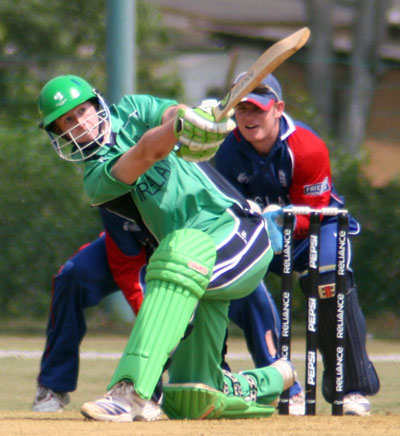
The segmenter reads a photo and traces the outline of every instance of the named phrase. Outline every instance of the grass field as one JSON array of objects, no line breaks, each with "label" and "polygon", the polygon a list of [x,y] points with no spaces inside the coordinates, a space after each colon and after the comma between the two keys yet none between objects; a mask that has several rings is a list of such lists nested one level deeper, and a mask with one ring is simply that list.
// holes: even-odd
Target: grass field
[{"label": "grass field", "polygon": [[[325,435],[400,436],[400,340],[368,339],[368,350],[379,374],[381,382],[381,389],[378,395],[370,397],[374,416],[364,418],[354,417],[330,417],[330,406],[322,398],[318,388],[317,417],[284,417],[276,414],[270,418],[261,420],[244,420],[217,422],[202,422],[170,421],[155,423],[139,423],[129,424],[129,432],[126,424],[85,423],[78,412],[83,402],[94,399],[104,394],[106,385],[117,364],[118,355],[123,351],[129,329],[124,332],[112,334],[90,330],[81,347],[82,356],[78,389],[71,396],[71,402],[63,414],[37,414],[30,411],[35,389],[35,382],[40,362],[39,358],[44,345],[43,327],[28,335],[26,331],[14,333],[8,329],[0,334],[1,391],[0,398],[0,435],[8,436],[25,435],[29,436],[50,434],[59,436],[75,434],[86,435],[98,434],[105,435],[134,434],[159,435],[226,435],[233,436],[249,432],[253,435],[292,435]],[[252,367],[252,363],[244,344],[243,339],[234,333],[228,343],[228,360],[234,371]],[[304,339],[296,336],[293,340],[293,360],[296,366],[300,381],[304,381]],[[319,379],[322,372],[322,365],[319,361],[318,369]],[[22,351],[28,352],[24,357]],[[50,429],[46,429],[50,422]]]}]

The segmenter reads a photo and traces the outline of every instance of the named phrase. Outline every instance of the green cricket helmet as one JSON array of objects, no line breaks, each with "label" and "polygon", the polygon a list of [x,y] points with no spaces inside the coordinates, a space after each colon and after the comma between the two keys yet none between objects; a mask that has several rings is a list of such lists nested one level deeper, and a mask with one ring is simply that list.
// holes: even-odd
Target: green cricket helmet
[{"label": "green cricket helmet", "polygon": [[[44,128],[50,137],[51,142],[55,150],[60,157],[65,160],[77,162],[85,160],[97,153],[104,144],[110,133],[110,116],[108,107],[97,90],[92,87],[89,83],[80,77],[75,75],[63,75],[54,78],[45,84],[40,93],[38,103],[38,109],[42,120],[40,127]],[[58,133],[54,123],[59,118],[86,101],[92,101],[97,109],[95,116],[97,117],[95,127],[99,129],[96,138],[89,142],[80,142],[79,137],[73,136],[73,131],[78,125],[74,126],[66,132]]]}]

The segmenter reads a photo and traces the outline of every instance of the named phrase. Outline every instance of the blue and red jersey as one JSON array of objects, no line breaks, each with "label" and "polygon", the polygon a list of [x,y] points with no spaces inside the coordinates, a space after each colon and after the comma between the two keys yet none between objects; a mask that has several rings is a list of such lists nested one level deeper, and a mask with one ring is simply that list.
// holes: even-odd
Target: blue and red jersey
[{"label": "blue and red jersey", "polygon": [[[280,121],[280,132],[276,141],[269,153],[264,156],[259,155],[237,128],[226,138],[216,155],[216,167],[245,197],[258,203],[262,209],[271,204],[308,206],[318,208],[329,206],[342,208],[345,200],[336,193],[332,181],[329,152],[324,142],[310,127],[303,123],[293,120],[284,113]],[[295,234],[296,239],[306,238],[308,234],[309,220],[307,216],[297,216]]]}]

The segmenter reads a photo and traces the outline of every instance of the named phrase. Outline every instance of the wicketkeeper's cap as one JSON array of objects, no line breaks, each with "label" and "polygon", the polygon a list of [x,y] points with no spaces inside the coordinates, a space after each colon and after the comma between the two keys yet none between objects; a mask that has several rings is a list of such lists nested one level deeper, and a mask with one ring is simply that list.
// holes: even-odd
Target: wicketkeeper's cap
[{"label": "wicketkeeper's cap", "polygon": [[[265,111],[270,109],[275,102],[283,100],[281,87],[277,79],[270,73],[256,88],[241,100],[241,102],[250,102],[254,104],[260,108]],[[247,72],[243,72],[235,79],[234,84],[236,84]]]}]

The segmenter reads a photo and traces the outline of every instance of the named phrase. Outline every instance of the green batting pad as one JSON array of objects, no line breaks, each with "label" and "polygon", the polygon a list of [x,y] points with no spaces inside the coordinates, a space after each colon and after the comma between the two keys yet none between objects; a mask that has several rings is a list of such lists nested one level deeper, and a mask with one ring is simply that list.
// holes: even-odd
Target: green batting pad
[{"label": "green batting pad", "polygon": [[261,418],[270,416],[274,411],[275,407],[260,405],[251,401],[247,401],[240,397],[229,396],[204,384],[191,384],[173,384],[165,385],[163,389],[163,410],[170,419],[232,419],[255,418]]},{"label": "green batting pad", "polygon": [[120,380],[127,379],[133,382],[137,393],[143,398],[150,400],[165,363],[183,336],[199,300],[204,293],[211,276],[216,257],[215,245],[212,239],[201,231],[186,229],[173,232],[165,238],[150,259],[147,269],[146,278],[146,294],[127,345],[109,386],[109,389]]},{"label": "green batting pad", "polygon": [[282,392],[284,387],[284,382],[283,378],[281,374],[275,367],[271,366],[267,366],[265,367],[257,368],[250,370],[243,371],[239,374],[245,376],[250,377],[255,381],[257,388],[257,403],[261,404],[266,405],[273,403],[279,396]]},{"label": "green batting pad", "polygon": [[268,405],[260,404],[256,402],[249,402],[240,397],[234,397],[226,396],[226,407],[222,413],[221,418],[231,419],[254,418],[263,418],[268,417],[272,415],[276,409],[274,406]]},{"label": "green batting pad", "polygon": [[274,405],[279,398],[284,386],[282,376],[277,369],[270,366],[237,373],[233,373],[228,371],[224,371],[224,393],[230,396],[238,396],[243,398],[248,401],[253,401],[263,405]]}]

